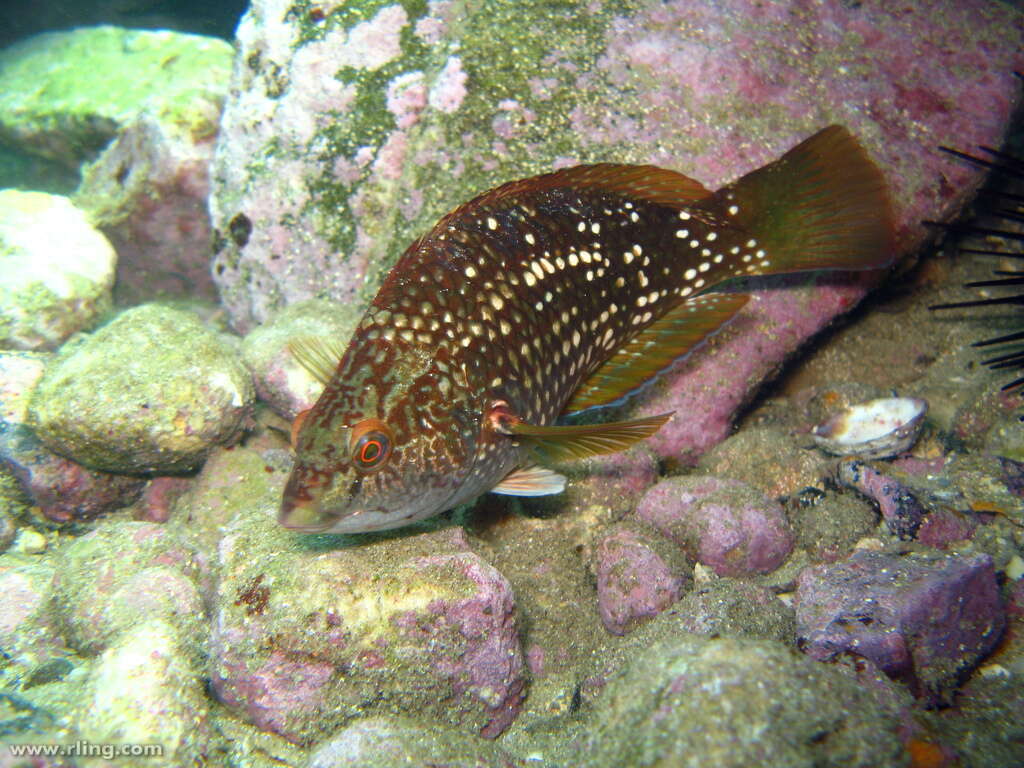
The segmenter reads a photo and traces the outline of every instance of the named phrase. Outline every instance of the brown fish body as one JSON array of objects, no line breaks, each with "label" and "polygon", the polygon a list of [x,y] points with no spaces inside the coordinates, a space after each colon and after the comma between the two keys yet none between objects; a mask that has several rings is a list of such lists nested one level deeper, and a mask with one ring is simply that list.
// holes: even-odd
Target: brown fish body
[{"label": "brown fish body", "polygon": [[560,491],[560,476],[524,466],[539,456],[559,458],[617,450],[655,431],[667,417],[591,427],[552,427],[560,416],[622,399],[725,324],[747,301],[745,294],[705,292],[732,277],[825,268],[861,269],[882,266],[889,260],[889,216],[882,178],[847,131],[834,126],[815,135],[776,162],[713,194],[681,174],[648,166],[588,165],[506,184],[456,209],[407,250],[382,284],[315,406],[296,423],[297,463],[285,493],[281,522],[301,530],[360,531],[396,527],[464,503],[489,490],[528,495]]}]

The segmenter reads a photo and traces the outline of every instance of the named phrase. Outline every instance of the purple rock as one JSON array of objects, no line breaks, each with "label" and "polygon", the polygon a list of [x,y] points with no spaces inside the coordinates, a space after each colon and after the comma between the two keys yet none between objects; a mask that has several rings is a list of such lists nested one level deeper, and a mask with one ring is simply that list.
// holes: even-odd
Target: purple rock
[{"label": "purple rock", "polygon": [[915,538],[925,516],[924,508],[911,491],[904,485],[892,477],[883,474],[864,461],[852,459],[844,459],[838,464],[837,475],[840,482],[868,497],[877,504],[889,531],[901,539],[910,540]]},{"label": "purple rock", "polygon": [[647,492],[638,504],[635,514],[674,541],[693,559],[714,569],[719,576],[741,576],[770,572],[779,566],[791,552],[794,540],[783,510],[779,504],[740,482],[708,476],[684,476],[662,481]]},{"label": "purple rock", "polygon": [[605,535],[596,546],[594,554],[599,614],[606,629],[613,634],[622,635],[669,607],[681,597],[689,580],[684,571],[686,565],[678,555],[674,559],[655,534],[651,535],[633,526],[622,525]]},{"label": "purple rock", "polygon": [[971,668],[997,644],[1005,624],[1005,612],[1001,602],[990,555],[964,557],[928,553],[901,557],[879,552],[859,551],[842,563],[807,568],[799,575],[797,597],[798,635],[807,653],[818,660],[829,660],[846,651],[868,658],[889,675],[910,678],[921,692],[940,699],[963,671]]},{"label": "purple rock", "polygon": [[977,521],[953,510],[938,507],[927,515],[917,533],[917,540],[929,546],[944,549],[954,542],[971,538],[978,524]]}]

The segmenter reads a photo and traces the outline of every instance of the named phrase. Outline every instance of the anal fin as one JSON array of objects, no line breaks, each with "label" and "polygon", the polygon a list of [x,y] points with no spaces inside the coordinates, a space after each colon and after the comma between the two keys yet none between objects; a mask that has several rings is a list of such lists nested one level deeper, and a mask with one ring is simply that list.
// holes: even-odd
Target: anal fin
[{"label": "anal fin", "polygon": [[499,484],[492,488],[491,492],[500,494],[518,496],[540,496],[560,493],[565,489],[566,477],[551,470],[535,465],[530,466],[516,469],[509,473]]},{"label": "anal fin", "polygon": [[624,398],[689,353],[731,320],[750,298],[745,294],[709,293],[688,299],[674,307],[627,343],[581,384],[565,407],[563,415],[573,414],[592,407],[608,405]]}]

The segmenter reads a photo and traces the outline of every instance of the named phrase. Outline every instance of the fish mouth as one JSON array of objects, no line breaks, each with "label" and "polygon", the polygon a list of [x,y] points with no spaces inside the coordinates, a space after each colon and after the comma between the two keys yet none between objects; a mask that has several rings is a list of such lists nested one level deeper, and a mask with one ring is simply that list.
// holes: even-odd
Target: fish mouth
[{"label": "fish mouth", "polygon": [[281,505],[278,515],[278,523],[287,529],[304,533],[317,533],[326,531],[332,527],[334,521],[329,516],[325,516],[320,509],[320,505],[312,501],[305,502],[285,499]]}]

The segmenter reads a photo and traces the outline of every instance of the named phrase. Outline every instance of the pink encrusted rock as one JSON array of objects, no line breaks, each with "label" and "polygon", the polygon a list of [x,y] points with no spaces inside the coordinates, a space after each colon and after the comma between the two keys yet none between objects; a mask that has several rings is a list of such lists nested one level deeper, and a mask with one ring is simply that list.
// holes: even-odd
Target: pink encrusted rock
[{"label": "pink encrusted rock", "polygon": [[669,607],[681,597],[689,581],[687,563],[678,553],[673,553],[655,533],[644,530],[635,524],[618,525],[600,540],[594,551],[594,569],[597,582],[598,608],[603,625],[611,634],[622,635]]},{"label": "pink encrusted rock", "polygon": [[1000,640],[1006,619],[990,555],[960,556],[918,553],[901,557],[879,552],[859,551],[842,563],[806,568],[799,576],[796,600],[798,635],[806,653],[823,662],[847,651],[867,658],[891,676],[909,677],[920,692],[938,701],[947,697],[959,674],[975,666]]},{"label": "pink encrusted rock", "polygon": [[175,502],[193,486],[193,480],[189,478],[164,476],[154,478],[147,484],[134,516],[136,520],[159,523],[165,522],[169,519]]},{"label": "pink encrusted rock", "polygon": [[328,549],[297,546],[294,536],[255,518],[237,522],[220,544],[221,567],[211,648],[211,676],[216,696],[256,725],[302,745],[319,741],[355,717],[394,712],[443,721],[492,739],[506,729],[519,710],[525,682],[524,664],[515,618],[514,596],[505,577],[468,549],[464,535],[450,531],[381,541],[363,546]]},{"label": "pink encrusted rock", "polygon": [[664,480],[649,490],[640,501],[635,512],[636,516],[652,525],[677,544],[692,558],[710,567],[720,576],[743,576],[772,571],[782,563],[792,550],[794,539],[781,506],[743,483],[709,476],[685,476]]},{"label": "pink encrusted rock", "polygon": [[[213,153],[214,131],[198,135],[169,127],[145,112],[125,127],[94,163],[83,169],[83,180],[74,198],[114,246],[118,254],[116,294],[120,303],[133,304],[157,297],[186,296],[190,298],[215,299],[216,293],[209,270],[209,249],[212,236],[206,202],[210,191],[209,168]],[[205,126],[216,126],[219,105],[212,101],[195,107],[209,110]]]}]

